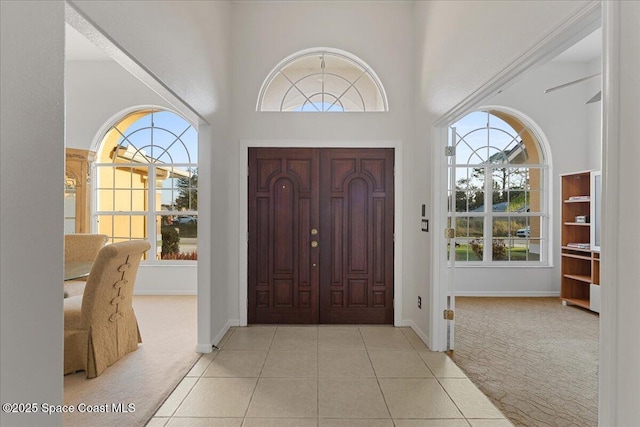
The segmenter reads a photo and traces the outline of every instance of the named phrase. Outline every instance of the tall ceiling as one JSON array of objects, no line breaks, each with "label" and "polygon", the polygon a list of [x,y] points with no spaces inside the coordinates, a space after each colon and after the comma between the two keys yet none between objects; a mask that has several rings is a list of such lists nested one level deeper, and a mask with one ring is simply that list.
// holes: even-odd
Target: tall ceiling
[{"label": "tall ceiling", "polygon": [[82,35],[69,24],[65,24],[65,56],[66,60],[77,61],[107,61],[112,59],[109,56]]},{"label": "tall ceiling", "polygon": [[[111,60],[109,56],[87,39],[71,26],[66,23],[66,59],[78,61],[104,61]],[[554,62],[578,62],[583,63],[590,62],[601,57],[602,43],[602,34],[601,27],[553,59]]]},{"label": "tall ceiling", "polygon": [[587,63],[592,61],[601,57],[602,51],[602,31],[600,27],[592,33],[554,58],[552,62],[572,62]]}]

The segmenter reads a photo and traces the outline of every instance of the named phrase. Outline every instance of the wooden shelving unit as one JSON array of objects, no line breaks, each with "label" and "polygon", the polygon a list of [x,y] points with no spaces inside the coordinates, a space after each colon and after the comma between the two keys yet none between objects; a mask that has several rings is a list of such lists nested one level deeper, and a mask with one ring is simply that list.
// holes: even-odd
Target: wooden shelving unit
[{"label": "wooden shelving unit", "polygon": [[562,203],[561,274],[561,298],[564,304],[576,305],[599,312],[599,252],[591,250],[590,238],[591,232],[591,222],[577,222],[579,216],[589,217],[591,210],[591,171],[585,171],[561,175],[562,185]]}]

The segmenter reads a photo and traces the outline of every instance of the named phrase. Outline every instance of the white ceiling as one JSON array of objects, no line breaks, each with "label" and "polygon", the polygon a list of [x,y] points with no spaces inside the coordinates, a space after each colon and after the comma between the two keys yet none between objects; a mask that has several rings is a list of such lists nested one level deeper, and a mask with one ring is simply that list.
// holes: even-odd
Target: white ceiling
[{"label": "white ceiling", "polygon": [[600,27],[598,29],[553,59],[552,62],[572,62],[587,63],[592,61],[601,57],[602,45],[602,31]]},{"label": "white ceiling", "polygon": [[[107,54],[92,43],[71,26],[66,23],[66,59],[80,61],[106,61],[111,59]],[[600,28],[560,54],[551,61],[556,62],[574,62],[587,63],[601,57],[602,41],[602,32]]]},{"label": "white ceiling", "polygon": [[65,56],[66,60],[77,61],[107,61],[112,59],[109,56],[87,39],[71,26],[69,24],[65,24]]}]

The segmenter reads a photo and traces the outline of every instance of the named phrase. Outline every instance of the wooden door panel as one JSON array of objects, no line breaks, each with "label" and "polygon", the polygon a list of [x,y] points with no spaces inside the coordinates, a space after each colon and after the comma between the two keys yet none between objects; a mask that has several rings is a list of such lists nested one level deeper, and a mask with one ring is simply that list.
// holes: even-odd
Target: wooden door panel
[{"label": "wooden door panel", "polygon": [[249,149],[249,215],[248,322],[253,323],[318,323],[318,273],[311,266],[318,263],[318,254],[310,250],[310,228],[317,227],[318,194],[317,183],[317,155],[313,149]]},{"label": "wooden door panel", "polygon": [[393,155],[393,149],[328,149],[321,152],[321,166],[322,173],[320,186],[321,228],[323,237],[321,241],[320,304],[320,323],[393,323],[393,315]]},{"label": "wooden door panel", "polygon": [[273,204],[270,208],[270,213],[273,217],[266,226],[273,226],[273,233],[272,237],[274,254],[273,259],[273,275],[294,275],[294,255],[296,247],[297,231],[295,228],[296,223],[295,218],[296,214],[295,209],[296,202],[294,192],[294,184],[288,177],[275,180],[273,195]]},{"label": "wooden door panel", "polygon": [[[347,237],[348,245],[346,249],[347,263],[347,270],[349,274],[367,274],[369,256],[368,252],[369,222],[368,207],[370,186],[362,179],[357,178],[350,181],[346,192],[347,204],[347,211],[345,212],[348,219],[345,231]],[[333,225],[340,228],[343,224]]]}]

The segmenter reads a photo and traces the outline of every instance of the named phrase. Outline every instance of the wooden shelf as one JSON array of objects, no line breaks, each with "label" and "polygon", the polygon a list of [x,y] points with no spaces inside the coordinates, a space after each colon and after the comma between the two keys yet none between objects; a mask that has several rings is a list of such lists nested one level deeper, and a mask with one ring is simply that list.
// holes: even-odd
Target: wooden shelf
[{"label": "wooden shelf", "polygon": [[[600,261],[598,252],[592,252],[590,242],[592,223],[576,222],[575,218],[579,216],[590,216],[592,199],[591,188],[591,171],[582,171],[577,173],[561,175],[562,199],[561,229],[562,233],[561,260],[561,299],[566,303],[597,311],[599,310],[599,288],[595,288],[591,285],[599,282]],[[588,247],[582,248],[568,246],[568,243],[583,244]],[[570,199],[573,197],[580,197],[577,199]],[[593,298],[593,309],[591,302]]]},{"label": "wooden shelf", "polygon": [[562,246],[561,248],[565,250],[575,251],[580,252],[591,253],[591,250],[588,248],[583,248],[585,249],[572,247],[566,246]]},{"label": "wooden shelf", "polygon": [[561,256],[564,257],[579,259],[585,260],[589,261],[592,260],[591,256],[581,255],[565,253],[562,253]]},{"label": "wooden shelf", "polygon": [[593,281],[591,281],[591,276],[589,275],[569,274],[564,274],[563,277],[570,279],[571,279],[589,284]]}]

